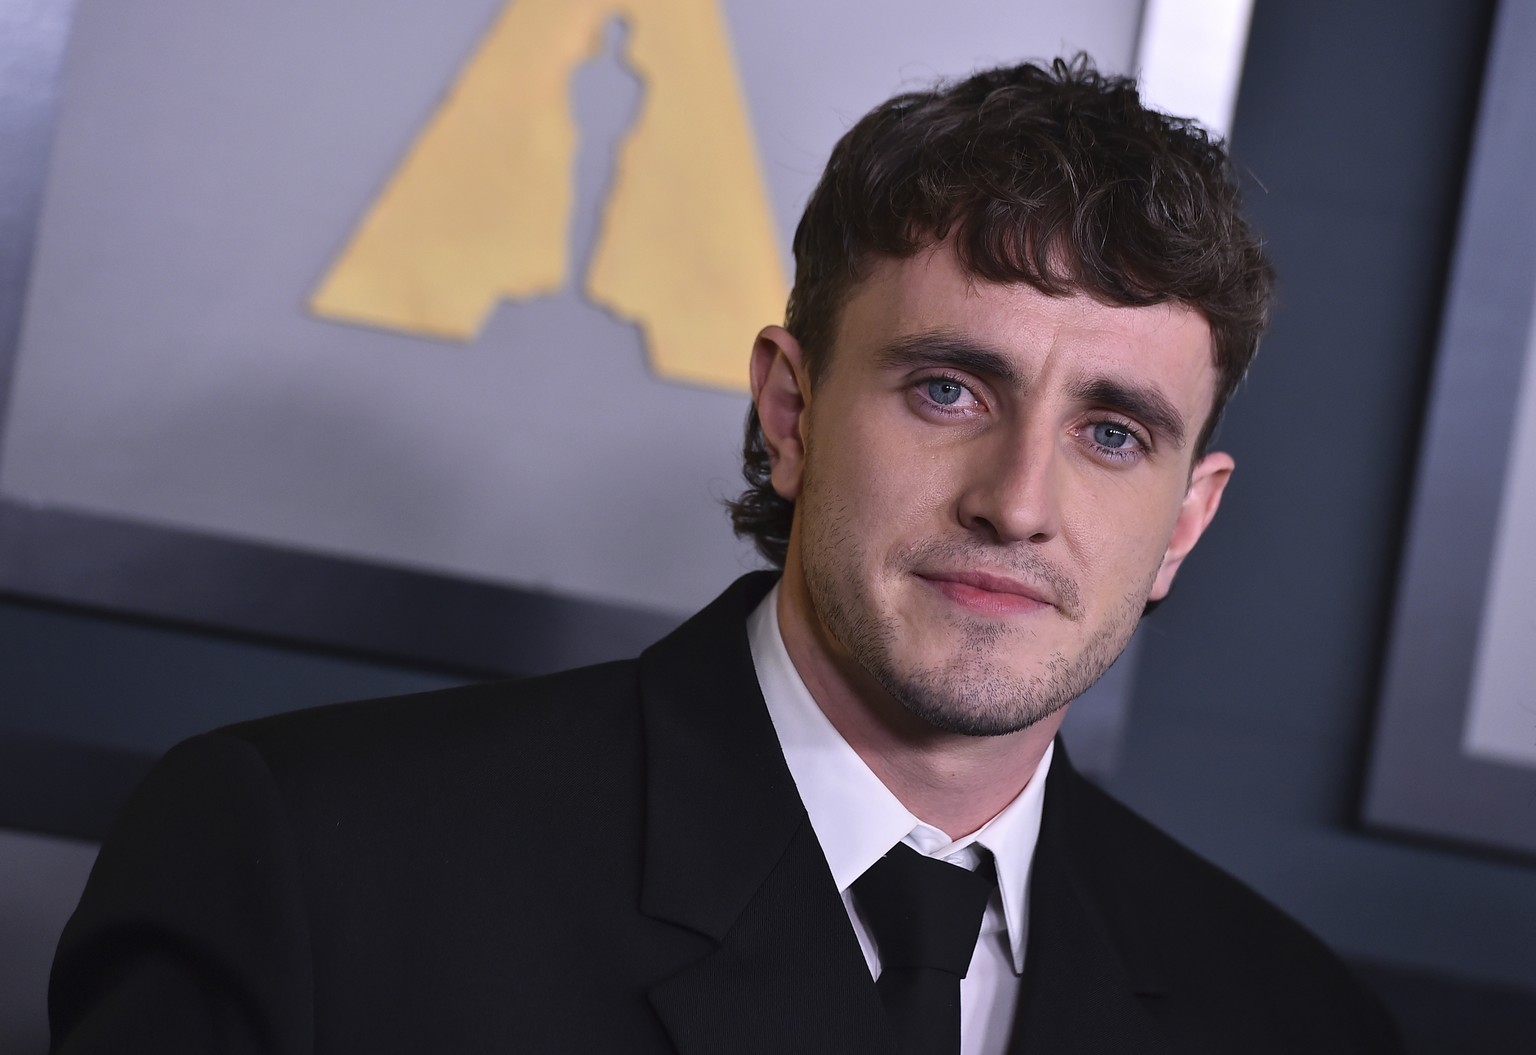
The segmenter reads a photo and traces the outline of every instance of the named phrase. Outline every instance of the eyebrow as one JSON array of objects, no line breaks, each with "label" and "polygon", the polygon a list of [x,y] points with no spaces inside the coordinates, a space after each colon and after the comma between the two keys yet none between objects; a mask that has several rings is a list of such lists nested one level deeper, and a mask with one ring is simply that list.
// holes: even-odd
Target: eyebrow
[{"label": "eyebrow", "polygon": [[1183,449],[1186,438],[1183,420],[1176,407],[1161,393],[1151,386],[1132,384],[1106,378],[1091,378],[1074,385],[1071,393],[1076,399],[1116,410],[1136,419],[1167,440],[1174,448]]},{"label": "eyebrow", "polygon": [[934,331],[898,337],[875,353],[877,361],[883,367],[895,369],[940,366],[951,367],[982,376],[994,378],[1007,386],[1020,387],[1023,381],[1008,358],[998,350],[952,332]]}]

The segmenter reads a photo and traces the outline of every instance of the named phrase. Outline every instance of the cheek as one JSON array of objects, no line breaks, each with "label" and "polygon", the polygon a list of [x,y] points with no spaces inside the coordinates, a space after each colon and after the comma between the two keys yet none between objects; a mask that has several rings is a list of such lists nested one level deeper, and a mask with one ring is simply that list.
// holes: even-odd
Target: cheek
[{"label": "cheek", "polygon": [[862,425],[853,425],[818,436],[811,458],[818,486],[843,509],[863,541],[897,538],[916,528],[933,526],[937,514],[955,500],[954,483],[958,474],[942,451],[929,450],[906,441],[903,433],[878,421]]},{"label": "cheek", "polygon": [[1119,595],[1153,575],[1162,562],[1178,512],[1178,503],[1161,492],[1149,495],[1144,490],[1115,486],[1084,489],[1071,504],[1071,512],[1063,518],[1067,544],[1079,568],[1094,579],[1097,588],[1108,594]]}]

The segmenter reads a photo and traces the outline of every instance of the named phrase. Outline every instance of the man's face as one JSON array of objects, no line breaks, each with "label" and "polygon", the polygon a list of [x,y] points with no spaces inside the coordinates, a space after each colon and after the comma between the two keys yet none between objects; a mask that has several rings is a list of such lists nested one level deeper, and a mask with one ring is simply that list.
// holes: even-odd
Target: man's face
[{"label": "man's face", "polygon": [[[837,342],[813,392],[792,337],[770,328],[759,341],[753,368],[759,407],[775,458],[774,486],[797,504],[785,582],[808,601],[813,639],[846,681],[875,681],[912,713],[940,729],[980,736],[1016,731],[1054,713],[1093,683],[1125,648],[1147,600],[1165,595],[1176,569],[1213,514],[1233,463],[1218,453],[1192,466],[1194,443],[1212,404],[1215,381],[1209,325],[1182,306],[1108,307],[1082,295],[1055,299],[1024,285],[995,285],[965,275],[951,249],[943,246],[903,261],[881,261],[854,291],[842,314]],[[774,403],[793,388],[803,402]]]}]

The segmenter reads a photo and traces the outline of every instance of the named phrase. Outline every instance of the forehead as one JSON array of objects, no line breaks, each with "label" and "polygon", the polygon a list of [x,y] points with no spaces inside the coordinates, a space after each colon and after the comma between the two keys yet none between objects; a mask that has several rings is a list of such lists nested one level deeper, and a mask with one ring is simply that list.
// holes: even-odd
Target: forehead
[{"label": "forehead", "polygon": [[966,273],[950,245],[941,244],[904,259],[882,258],[872,263],[861,281],[852,289],[841,314],[831,369],[840,361],[873,366],[884,348],[917,335],[940,334],[986,347],[1006,359],[1014,376],[1027,386],[1075,385],[1098,378],[1155,385],[1194,423],[1203,420],[1214,399],[1216,376],[1211,329],[1201,313],[1176,302],[1136,307],[1107,305],[1085,294],[1052,297],[1026,284],[995,284]]}]

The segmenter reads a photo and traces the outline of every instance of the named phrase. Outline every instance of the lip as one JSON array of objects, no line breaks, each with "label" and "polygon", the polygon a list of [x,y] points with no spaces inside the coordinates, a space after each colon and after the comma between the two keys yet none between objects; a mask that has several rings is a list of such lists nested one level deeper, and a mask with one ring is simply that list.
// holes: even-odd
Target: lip
[{"label": "lip", "polygon": [[926,571],[918,576],[953,602],[969,610],[985,614],[1002,615],[1023,614],[1056,607],[1052,596],[1041,587],[1005,576],[979,571],[964,570],[960,571]]}]

